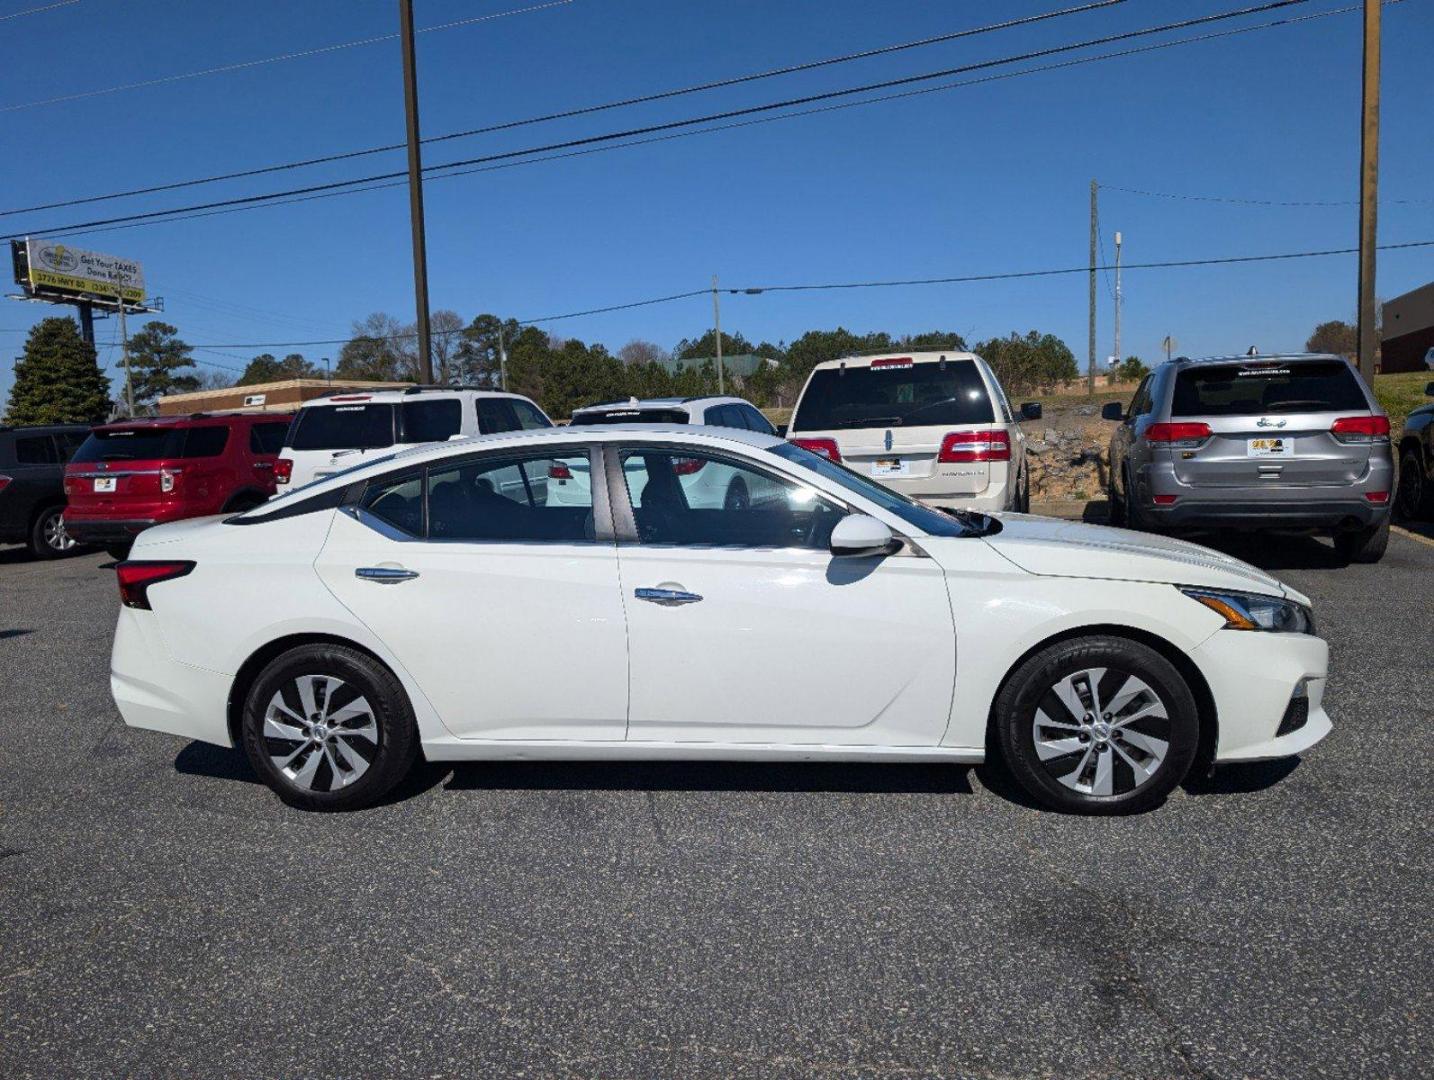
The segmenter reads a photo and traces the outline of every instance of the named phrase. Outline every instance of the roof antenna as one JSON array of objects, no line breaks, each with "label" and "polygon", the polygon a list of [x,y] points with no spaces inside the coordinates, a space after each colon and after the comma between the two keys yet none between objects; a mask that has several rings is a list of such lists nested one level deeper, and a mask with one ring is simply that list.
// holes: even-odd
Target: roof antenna
[{"label": "roof antenna", "polygon": [[1254,357],[1259,355],[1259,349],[1253,345],[1247,350],[1246,357]]},{"label": "roof antenna", "polygon": [[939,371],[944,372],[946,365],[946,356],[944,353],[939,356],[938,369]]},{"label": "roof antenna", "polygon": [[839,364],[839,377],[844,376],[846,368],[846,364],[845,360],[841,360]]}]

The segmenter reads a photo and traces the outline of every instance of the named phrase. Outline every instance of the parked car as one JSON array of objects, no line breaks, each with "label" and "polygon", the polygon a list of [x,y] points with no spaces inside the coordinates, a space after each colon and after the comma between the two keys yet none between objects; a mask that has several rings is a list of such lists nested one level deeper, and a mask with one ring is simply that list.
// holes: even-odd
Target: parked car
[{"label": "parked car", "polygon": [[[1327,644],[1316,636],[1307,599],[1256,568],[1189,543],[1051,519],[942,512],[915,502],[822,456],[769,435],[729,428],[646,425],[530,430],[397,453],[235,517],[164,525],[144,533],[117,572],[122,600],[112,657],[112,691],[127,724],[245,750],[259,776],[294,806],[349,809],[380,799],[418,760],[832,760],[979,763],[992,741],[1029,795],[1059,810],[1108,814],[1152,807],[1199,761],[1242,761],[1298,754],[1326,736]],[[686,503],[677,473],[693,459],[781,488],[781,502],[697,508]],[[581,461],[594,479],[589,505],[558,505],[500,477],[543,475]],[[624,462],[644,461],[640,488]]]},{"label": "parked car", "polygon": [[64,475],[65,529],[78,542],[103,546],[116,558],[125,557],[135,536],[156,524],[201,516],[236,513],[259,505],[275,493],[274,471],[278,453],[291,419],[291,414],[255,413],[198,413],[180,417],[126,420],[95,427],[73,457]]},{"label": "parked car", "polygon": [[[1434,517],[1434,401],[1411,410],[1400,435],[1398,447],[1400,465],[1395,511],[1408,521]],[[1426,396],[1434,397],[1434,382],[1430,382],[1425,389]]]},{"label": "parked car", "polygon": [[1387,418],[1348,360],[1330,354],[1179,359],[1162,365],[1141,382],[1129,407],[1107,403],[1101,416],[1121,422],[1110,442],[1110,501],[1112,522],[1138,529],[1178,528],[1307,529],[1332,532],[1338,550],[1348,561],[1377,562],[1387,547],[1394,474]]},{"label": "parked car", "polygon": [[1040,404],[1024,403],[1019,414],[1014,413],[998,380],[983,358],[971,353],[916,352],[908,354],[853,357],[817,364],[796,402],[787,435],[793,442],[874,479],[904,495],[936,506],[991,511],[1029,511],[1029,476],[1025,459],[1025,441],[1018,420],[1041,418]]},{"label": "parked car", "polygon": [[[753,431],[773,436],[777,430],[755,406],[739,397],[713,395],[685,398],[636,399],[592,405],[572,412],[571,426],[580,427],[632,423],[705,426]],[[753,477],[716,466],[698,458],[678,465],[675,474],[689,506],[704,508],[741,505],[782,495],[780,489],[769,484],[752,489]],[[589,478],[580,465],[559,476],[550,475],[546,495],[557,505],[590,500]],[[635,456],[623,462],[632,490],[641,490],[646,479],[643,460]]]},{"label": "parked car", "polygon": [[418,386],[402,390],[336,394],[302,403],[287,434],[276,471],[276,482],[283,488],[296,487],[337,472],[397,446],[412,446],[446,441],[453,438],[554,426],[551,420],[532,400],[518,394],[457,388]]},{"label": "parked car", "polygon": [[36,558],[55,558],[73,551],[78,545],[65,529],[62,516],[65,508],[64,478],[65,464],[89,434],[88,425],[0,426],[0,543],[24,543]]}]

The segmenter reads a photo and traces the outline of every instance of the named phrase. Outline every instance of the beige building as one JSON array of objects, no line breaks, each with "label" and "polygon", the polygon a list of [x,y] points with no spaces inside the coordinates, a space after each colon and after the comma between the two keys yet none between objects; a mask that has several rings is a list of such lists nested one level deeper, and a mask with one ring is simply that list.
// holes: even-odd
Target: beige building
[{"label": "beige building", "polygon": [[291,379],[273,382],[161,396],[157,402],[157,413],[162,416],[185,415],[198,412],[240,411],[245,412],[290,412],[303,402],[332,393],[402,389],[413,384],[404,382],[385,382],[354,380]]}]

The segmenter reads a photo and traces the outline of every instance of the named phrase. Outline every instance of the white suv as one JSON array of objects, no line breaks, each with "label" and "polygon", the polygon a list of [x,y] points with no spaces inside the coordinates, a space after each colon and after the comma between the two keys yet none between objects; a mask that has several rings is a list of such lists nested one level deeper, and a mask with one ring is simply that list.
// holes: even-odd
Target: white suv
[{"label": "white suv", "polygon": [[[1029,480],[1026,468],[1024,436],[999,381],[981,356],[963,352],[915,352],[907,354],[852,357],[821,363],[814,368],[797,401],[787,435],[790,440],[872,478],[910,498],[936,506],[991,511],[1029,509]],[[1040,419],[1041,405],[1030,402],[1022,406],[1018,419]]]},{"label": "white suv", "polygon": [[572,425],[593,425],[627,423],[672,423],[751,430],[764,434],[776,434],[775,428],[752,404],[739,397],[714,395],[701,397],[638,399],[592,405],[574,411],[571,420]]},{"label": "white suv", "polygon": [[443,442],[452,438],[555,426],[546,414],[528,397],[501,392],[441,387],[414,386],[407,389],[366,393],[338,393],[302,403],[289,428],[274,472],[280,490],[334,474],[396,445],[409,446]]}]

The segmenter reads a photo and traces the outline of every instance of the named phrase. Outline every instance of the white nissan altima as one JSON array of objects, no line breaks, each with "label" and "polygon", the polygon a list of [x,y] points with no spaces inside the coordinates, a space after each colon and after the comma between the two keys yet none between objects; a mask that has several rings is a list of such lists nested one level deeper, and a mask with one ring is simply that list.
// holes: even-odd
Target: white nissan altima
[{"label": "white nissan altima", "polygon": [[[287,803],[310,809],[360,808],[382,797],[421,756],[431,761],[644,759],[811,760],[978,763],[998,752],[1027,793],[1049,807],[1084,813],[1126,813],[1155,805],[1196,765],[1296,755],[1326,736],[1327,644],[1315,635],[1307,600],[1256,568],[1193,544],[1052,519],[938,511],[915,503],[823,457],[764,434],[728,429],[644,425],[519,431],[402,452],[321,480],[240,515],[180,522],[144,531],[118,572],[122,602],[112,659],[112,692],[127,724],[244,750],[256,770]],[[731,505],[689,505],[682,479],[697,464],[766,494]],[[583,497],[553,496],[580,471]]]}]

